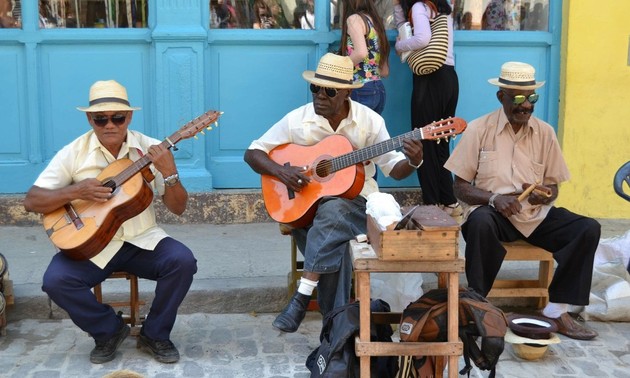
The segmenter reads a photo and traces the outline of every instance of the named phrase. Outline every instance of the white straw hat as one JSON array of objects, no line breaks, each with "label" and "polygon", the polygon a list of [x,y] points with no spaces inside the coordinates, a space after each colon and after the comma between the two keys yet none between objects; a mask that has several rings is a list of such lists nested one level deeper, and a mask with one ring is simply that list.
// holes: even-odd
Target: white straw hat
[{"label": "white straw hat", "polygon": [[538,88],[544,85],[545,81],[537,82],[535,79],[535,71],[534,67],[528,64],[520,62],[507,62],[502,65],[501,70],[500,77],[487,80],[489,83],[503,88],[514,89],[522,89],[529,90]]},{"label": "white straw hat", "polygon": [[90,87],[89,96],[89,107],[77,107],[78,110],[85,112],[120,111],[128,111],[139,110],[139,107],[131,107],[128,100],[127,92],[124,86],[113,80],[106,81],[97,81]]},{"label": "white straw hat", "polygon": [[363,83],[353,81],[353,75],[354,65],[351,59],[347,56],[341,56],[331,53],[326,53],[320,60],[316,71],[310,71],[308,70],[303,72],[303,78],[310,83],[324,87],[341,89],[356,88],[362,87]]}]

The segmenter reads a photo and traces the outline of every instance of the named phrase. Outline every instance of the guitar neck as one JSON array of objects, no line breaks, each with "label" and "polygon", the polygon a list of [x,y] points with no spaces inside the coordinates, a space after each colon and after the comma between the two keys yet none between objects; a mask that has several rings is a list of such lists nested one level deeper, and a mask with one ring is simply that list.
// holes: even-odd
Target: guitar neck
[{"label": "guitar neck", "polygon": [[[136,161],[113,178],[109,179],[107,182],[103,183],[104,186],[108,186],[114,188],[119,187],[139,172],[151,164],[151,161],[146,154]],[[180,134],[176,132],[159,144],[168,149],[169,149],[175,146],[175,143],[179,142],[181,138]]]},{"label": "guitar neck", "polygon": [[402,147],[404,139],[424,139],[422,129],[414,129],[414,130],[382,142],[339,156],[330,160],[332,164],[330,173],[338,171],[371,159],[384,154],[388,152]]}]

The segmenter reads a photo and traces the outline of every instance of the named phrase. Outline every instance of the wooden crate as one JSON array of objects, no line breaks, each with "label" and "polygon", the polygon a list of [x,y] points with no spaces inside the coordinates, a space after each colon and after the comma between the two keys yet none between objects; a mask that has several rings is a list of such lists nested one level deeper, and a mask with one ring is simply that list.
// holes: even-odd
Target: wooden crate
[{"label": "wooden crate", "polygon": [[[418,206],[414,212],[411,221],[419,229],[391,230],[382,231],[374,218],[368,215],[368,238],[379,259],[386,260],[450,260],[458,258],[458,247],[459,225],[446,213],[436,206]],[[404,214],[406,209],[402,209]]]}]

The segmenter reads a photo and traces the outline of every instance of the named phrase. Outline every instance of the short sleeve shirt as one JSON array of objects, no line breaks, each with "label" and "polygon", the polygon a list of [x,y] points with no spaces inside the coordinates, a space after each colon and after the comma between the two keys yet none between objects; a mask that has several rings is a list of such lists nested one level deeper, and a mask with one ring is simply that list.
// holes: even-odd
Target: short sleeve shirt
[{"label": "short sleeve shirt", "polygon": [[[367,107],[349,99],[350,107],[349,116],[342,121],[335,132],[326,118],[316,114],[312,102],[290,112],[257,140],[253,141],[247,149],[257,149],[268,153],[277,146],[289,143],[307,146],[313,146],[328,136],[337,134],[345,136],[355,149],[361,149],[390,139],[385,123],[382,117]],[[370,194],[378,191],[378,186],[373,177],[375,173],[375,167],[373,163],[377,164],[383,173],[387,176],[398,162],[405,159],[405,155],[401,152],[395,151],[390,151],[365,162],[365,183],[360,195],[366,197]]]},{"label": "short sleeve shirt", "polygon": [[[481,117],[469,123],[467,129],[445,165],[452,173],[481,189],[500,194],[513,194],[522,192],[522,184],[538,182],[543,185],[557,185],[569,179],[570,175],[562,154],[554,129],[550,125],[535,117],[531,117],[526,127],[522,127],[517,134],[514,133],[502,108],[494,112]],[[552,205],[532,205],[524,199],[521,212],[509,218],[510,222],[525,236],[529,236],[547,215]],[[467,208],[467,215],[479,206]]]},{"label": "short sleeve shirt", "polygon": [[[94,178],[114,160],[125,158],[135,161],[141,158],[151,145],[160,144],[158,140],[148,137],[136,131],[128,131],[127,138],[121,149],[119,156],[115,157],[100,143],[93,131],[89,131],[61,149],[52,159],[48,165],[33,184],[44,189],[59,189],[88,178]],[[151,203],[148,208],[138,215],[124,222],[104,250],[90,260],[97,266],[104,268],[122,246],[125,241],[144,249],[151,250],[164,238],[169,235],[157,225],[154,207]],[[152,182],[154,191],[163,196],[165,190],[162,175],[150,165],[156,178]]]}]

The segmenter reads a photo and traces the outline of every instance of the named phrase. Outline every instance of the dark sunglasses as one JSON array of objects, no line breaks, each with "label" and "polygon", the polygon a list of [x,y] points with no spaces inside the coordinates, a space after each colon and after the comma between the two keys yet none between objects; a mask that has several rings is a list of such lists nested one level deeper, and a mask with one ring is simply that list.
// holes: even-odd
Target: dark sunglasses
[{"label": "dark sunglasses", "polygon": [[110,117],[108,116],[94,116],[93,115],[92,120],[96,126],[103,127],[107,125],[110,120],[114,125],[119,126],[123,125],[126,121],[127,115],[121,114],[115,114]]},{"label": "dark sunglasses", "polygon": [[[529,101],[530,104],[534,104],[538,101],[539,97],[538,93],[534,93],[528,96],[522,95],[518,95],[512,96],[512,101],[514,105],[519,105],[523,104],[526,100]],[[507,94],[506,95],[510,96],[510,95],[505,92],[503,92]]]},{"label": "dark sunglasses", "polygon": [[338,91],[338,90],[334,88],[322,87],[314,84],[310,84],[310,91],[314,94],[318,94],[322,88],[324,89],[327,96],[331,98],[335,97],[337,95]]}]

